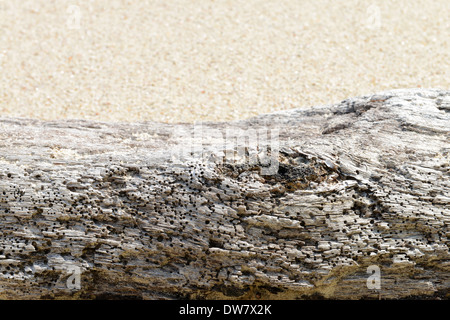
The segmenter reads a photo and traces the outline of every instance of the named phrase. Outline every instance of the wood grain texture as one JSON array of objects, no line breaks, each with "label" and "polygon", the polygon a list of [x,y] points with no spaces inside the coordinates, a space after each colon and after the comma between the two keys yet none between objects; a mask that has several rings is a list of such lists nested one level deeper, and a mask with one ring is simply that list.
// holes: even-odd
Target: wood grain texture
[{"label": "wood grain texture", "polygon": [[[339,104],[279,112],[237,122],[192,124],[132,123],[108,123],[76,120],[42,121],[18,118],[0,118],[0,297],[4,299],[102,298],[171,299],[183,298],[286,299],[328,298],[335,299],[386,298],[448,298],[450,285],[449,241],[450,231],[450,91],[410,89],[398,90],[345,100]],[[374,265],[381,269],[380,290],[369,289],[367,268]],[[80,287],[68,286],[74,268],[80,269]]]}]

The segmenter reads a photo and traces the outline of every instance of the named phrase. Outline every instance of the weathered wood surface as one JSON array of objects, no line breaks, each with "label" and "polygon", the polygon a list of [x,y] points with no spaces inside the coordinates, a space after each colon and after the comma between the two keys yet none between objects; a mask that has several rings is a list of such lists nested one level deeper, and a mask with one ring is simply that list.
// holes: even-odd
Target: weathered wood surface
[{"label": "weathered wood surface", "polygon": [[[68,120],[52,122],[5,118],[0,119],[0,297],[4,299],[101,298],[204,298],[287,299],[319,297],[336,299],[383,298],[393,299],[413,297],[448,298],[450,285],[449,242],[450,228],[450,92],[435,90],[398,90],[370,96],[349,99],[339,104],[270,114],[243,121],[224,123],[204,123],[201,128],[192,124],[110,123]],[[237,133],[248,137],[246,153],[251,157],[238,157],[224,152],[223,140]],[[372,265],[380,268],[380,290],[367,288],[367,268]],[[256,141],[263,152],[255,157],[252,147]],[[80,270],[80,286],[76,286],[76,270]]]}]

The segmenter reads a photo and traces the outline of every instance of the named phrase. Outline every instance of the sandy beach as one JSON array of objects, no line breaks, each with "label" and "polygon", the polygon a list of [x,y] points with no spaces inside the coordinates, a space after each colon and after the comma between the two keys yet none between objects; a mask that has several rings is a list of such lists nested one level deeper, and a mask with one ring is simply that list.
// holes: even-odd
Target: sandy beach
[{"label": "sandy beach", "polygon": [[206,0],[152,1],[98,0],[89,1],[63,0],[0,0],[0,117],[8,116],[47,119],[75,118],[109,121],[137,121],[188,122],[210,120],[218,121],[240,119],[274,111],[335,103],[352,96],[363,95],[396,88],[435,88],[450,89],[450,1],[407,0],[393,1],[323,0],[257,1]]}]

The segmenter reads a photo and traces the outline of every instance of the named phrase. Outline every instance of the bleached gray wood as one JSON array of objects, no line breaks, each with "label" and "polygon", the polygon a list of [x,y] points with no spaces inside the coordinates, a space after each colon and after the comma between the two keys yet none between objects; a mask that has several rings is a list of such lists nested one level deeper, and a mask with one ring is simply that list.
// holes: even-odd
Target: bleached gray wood
[{"label": "bleached gray wood", "polygon": [[[448,298],[450,285],[449,241],[450,233],[450,91],[408,89],[349,99],[335,105],[285,111],[236,122],[222,123],[203,123],[201,127],[193,124],[129,123],[109,123],[75,120],[43,121],[13,118],[0,118],[0,299],[102,298],[191,298],[299,299],[308,298],[357,299],[364,298]],[[223,147],[226,132],[250,137],[246,151],[253,157],[252,146],[267,133],[269,149],[259,145],[263,153],[252,159],[232,157],[230,145]],[[380,267],[380,289],[368,289],[368,266]],[[80,273],[80,284],[76,283],[77,269]],[[266,172],[276,163],[277,171]]]}]

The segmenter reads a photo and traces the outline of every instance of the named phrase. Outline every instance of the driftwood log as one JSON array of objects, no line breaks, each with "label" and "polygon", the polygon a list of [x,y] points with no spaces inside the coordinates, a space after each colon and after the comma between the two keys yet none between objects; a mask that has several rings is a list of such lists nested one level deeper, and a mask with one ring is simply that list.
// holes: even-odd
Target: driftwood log
[{"label": "driftwood log", "polygon": [[450,91],[413,89],[398,90],[345,100],[338,104],[279,112],[237,122],[192,124],[130,123],[110,123],[73,120],[45,121],[17,118],[0,118],[0,299],[93,299],[97,298],[172,299],[305,299],[313,298],[356,299],[449,298],[450,292]]}]

